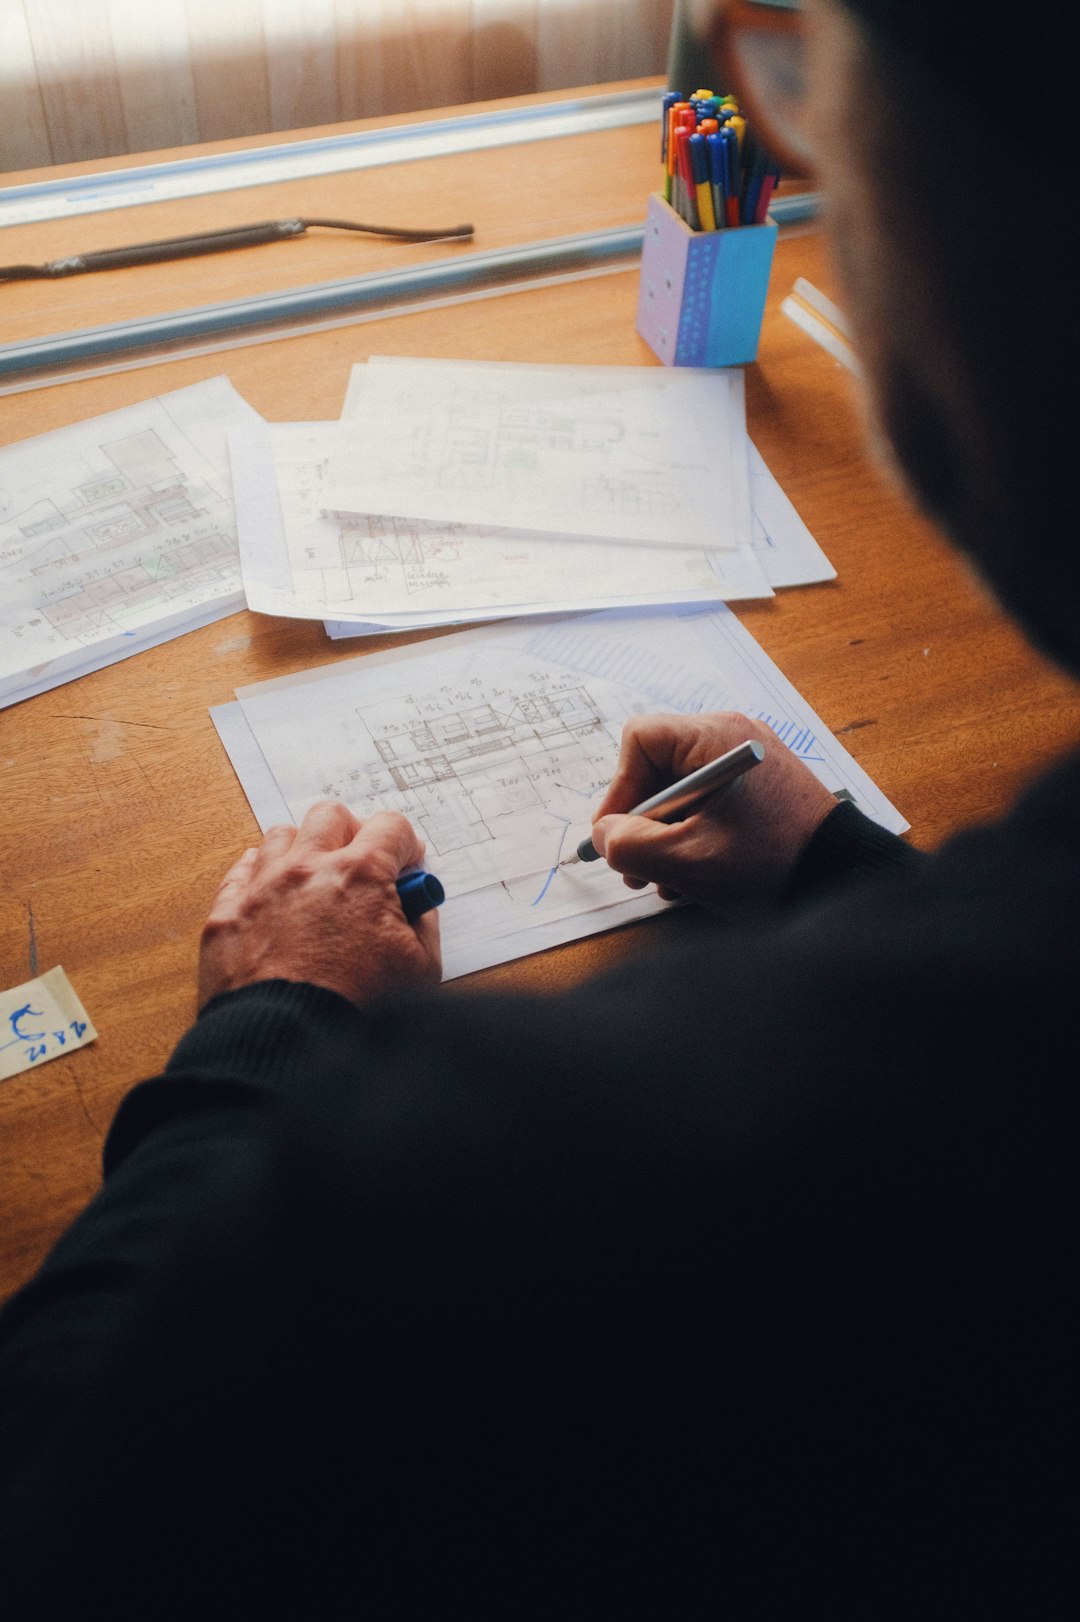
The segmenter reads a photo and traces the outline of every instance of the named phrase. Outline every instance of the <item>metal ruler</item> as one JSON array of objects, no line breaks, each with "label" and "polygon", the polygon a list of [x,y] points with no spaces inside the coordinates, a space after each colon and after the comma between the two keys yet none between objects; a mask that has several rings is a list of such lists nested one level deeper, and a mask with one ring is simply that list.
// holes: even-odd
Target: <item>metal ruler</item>
[{"label": "metal ruler", "polygon": [[[301,335],[294,324],[329,318],[343,323],[382,310],[388,314],[407,305],[414,308],[428,300],[482,296],[534,283],[633,267],[641,254],[644,226],[630,226],[541,241],[505,249],[430,261],[422,265],[285,290],[219,304],[178,310],[144,318],[0,345],[0,381],[169,345],[194,344],[211,339],[228,348],[227,336],[258,332],[264,337],[284,336],[282,325]],[[779,201],[772,211],[779,223],[792,223],[814,217],[819,203],[816,194],[803,194]]]},{"label": "metal ruler", "polygon": [[645,89],[605,94],[298,141],[0,188],[0,227],[326,175],[649,123],[659,124],[661,90]]},{"label": "metal ruler", "polygon": [[[33,386],[25,380],[69,366],[123,367],[137,354],[158,351],[157,359],[175,359],[209,345],[216,349],[264,339],[303,335],[315,323],[338,325],[416,309],[431,301],[452,302],[494,295],[541,282],[563,280],[633,268],[640,257],[645,227],[636,225],[541,241],[482,253],[432,260],[420,265],[262,294],[250,298],[166,312],[153,316],[0,345],[0,395]],[[818,210],[818,195],[810,193],[775,200],[770,213],[782,226],[813,218]]]}]

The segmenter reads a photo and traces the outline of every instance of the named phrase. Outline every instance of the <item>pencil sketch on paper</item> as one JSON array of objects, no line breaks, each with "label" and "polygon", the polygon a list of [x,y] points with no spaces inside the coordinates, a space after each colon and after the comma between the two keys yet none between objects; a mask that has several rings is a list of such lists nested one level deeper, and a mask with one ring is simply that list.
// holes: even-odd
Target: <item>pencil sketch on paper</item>
[{"label": "pencil sketch on paper", "polygon": [[228,425],[260,420],[224,378],[218,378],[14,444],[0,451],[0,692],[17,695],[124,656],[138,641],[156,640],[239,606],[240,577],[227,450]]},{"label": "pencil sketch on paper", "polygon": [[512,676],[500,683],[475,674],[434,691],[355,708],[368,742],[359,762],[320,785],[320,795],[343,798],[363,816],[378,808],[398,809],[411,819],[445,877],[459,890],[494,881],[505,885],[529,875],[541,875],[541,896],[560,860],[570,827],[587,828],[591,809],[608,783],[617,757],[620,722],[613,727],[608,705],[570,676],[535,671],[525,687]]},{"label": "pencil sketch on paper", "polygon": [[84,477],[87,465],[70,467],[67,485],[53,488],[0,525],[0,557],[9,560],[18,548],[19,577],[32,586],[38,612],[60,637],[88,644],[111,628],[122,629],[148,607],[182,595],[185,600],[231,587],[235,577],[235,545],[226,497],[207,483],[190,479],[180,464],[176,447],[170,447],[154,428],[96,446],[104,467]]},{"label": "pencil sketch on paper", "polygon": [[504,474],[542,471],[551,452],[597,459],[600,463],[618,453],[626,437],[626,426],[615,417],[579,418],[567,410],[547,410],[539,406],[532,408],[498,397],[496,421],[492,425],[451,421],[434,470],[440,487],[482,489],[501,481]]},{"label": "pencil sketch on paper", "polygon": [[446,520],[326,510],[326,469],[350,430],[337,423],[271,423],[230,436],[241,563],[249,606],[260,612],[415,624],[427,616],[445,619],[505,610],[518,614],[581,607],[621,606],[628,603],[716,601],[720,595],[769,595],[770,588],[751,554],[724,554],[728,567],[723,586],[704,549],[622,545],[584,537],[555,537]]},{"label": "pencil sketch on paper", "polygon": [[762,719],[810,764],[823,783],[896,832],[907,825],[728,610],[568,616],[474,630],[241,690],[214,718],[263,829],[288,817],[297,823],[321,798],[339,798],[362,818],[384,808],[404,812],[427,844],[429,864],[443,882],[449,899],[440,916],[448,975],[460,974],[641,917],[663,905],[654,894],[631,894],[605,862],[567,864],[614,774],[625,722],[633,715],[670,711],[694,715],[727,708]]},{"label": "pencil sketch on paper", "polygon": [[388,590],[394,601],[445,595],[468,560],[470,538],[475,552],[476,537],[461,525],[364,514],[327,514],[322,511],[325,458],[310,461],[284,454],[287,436],[274,424],[274,438],[281,450],[275,470],[286,527],[286,539],[297,600],[314,602],[320,609],[329,603],[381,606]]},{"label": "pencil sketch on paper", "polygon": [[398,360],[384,359],[353,367],[342,418],[348,430],[327,469],[327,506],[337,512],[375,512],[673,547],[697,543],[711,550],[749,549],[752,540],[743,383],[738,369],[712,370]]}]

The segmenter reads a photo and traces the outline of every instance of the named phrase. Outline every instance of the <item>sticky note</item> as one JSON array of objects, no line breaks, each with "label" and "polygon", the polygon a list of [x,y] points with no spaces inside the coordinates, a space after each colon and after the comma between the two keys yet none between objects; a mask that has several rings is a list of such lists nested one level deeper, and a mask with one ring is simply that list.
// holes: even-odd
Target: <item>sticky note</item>
[{"label": "sticky note", "polygon": [[97,1033],[62,967],[57,966],[39,977],[0,994],[0,1081],[67,1053],[96,1039]]}]

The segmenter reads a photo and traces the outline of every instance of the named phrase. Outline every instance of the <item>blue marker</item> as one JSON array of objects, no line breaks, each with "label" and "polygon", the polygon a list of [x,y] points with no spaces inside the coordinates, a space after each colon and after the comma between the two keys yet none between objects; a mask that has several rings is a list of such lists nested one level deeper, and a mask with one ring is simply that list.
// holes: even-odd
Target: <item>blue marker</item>
[{"label": "blue marker", "polygon": [[723,142],[719,133],[706,135],[705,141],[711,191],[713,199],[714,215],[718,227],[726,226],[726,198],[725,183],[726,167]]},{"label": "blue marker", "polygon": [[666,164],[668,147],[668,130],[669,120],[668,115],[671,107],[683,99],[681,93],[677,91],[670,91],[662,97],[661,142],[661,162]]},{"label": "blue marker", "polygon": [[397,893],[407,922],[413,924],[426,912],[441,905],[445,898],[444,888],[436,876],[422,869],[404,873],[396,882]]},{"label": "blue marker", "polygon": [[718,132],[724,147],[725,167],[724,189],[726,202],[727,222],[728,226],[736,226],[740,223],[738,213],[738,204],[740,188],[739,177],[739,147],[736,131],[727,123]]}]

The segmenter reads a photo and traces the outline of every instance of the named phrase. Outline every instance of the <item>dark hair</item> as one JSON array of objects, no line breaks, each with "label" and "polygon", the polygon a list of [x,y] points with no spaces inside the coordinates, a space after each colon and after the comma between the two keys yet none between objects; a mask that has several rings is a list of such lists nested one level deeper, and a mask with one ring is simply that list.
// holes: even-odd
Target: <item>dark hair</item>
[{"label": "dark hair", "polygon": [[989,119],[1006,121],[1005,103],[1015,101],[1016,115],[1031,138],[1055,145],[1054,162],[1076,164],[1078,144],[1075,110],[1075,48],[1076,6],[1066,0],[1041,0],[1017,10],[1014,18],[1002,23],[998,6],[979,6],[975,0],[840,0],[860,20],[874,40],[885,49],[906,54],[981,109]]},{"label": "dark hair", "polygon": [[[878,208],[903,280],[923,288],[922,310],[900,291],[895,302],[908,319],[893,331],[882,403],[885,429],[926,507],[967,554],[1037,645],[1065,666],[1080,674],[1080,559],[1075,512],[1076,417],[1072,402],[1080,369],[1080,325],[1073,314],[1072,220],[1078,205],[1077,134],[1070,125],[1067,146],[1050,143],[1044,132],[1070,115],[1068,97],[1056,93],[1074,59],[1063,43],[1072,9],[1061,0],[1034,6],[1006,33],[990,18],[974,19],[964,0],[839,0],[864,27],[880,124],[875,165],[880,166]],[[930,126],[934,102],[955,173],[904,161],[909,134]],[[1024,73],[1005,63],[1011,51]],[[919,330],[923,314],[934,329]],[[940,342],[940,363],[930,352]]]}]

